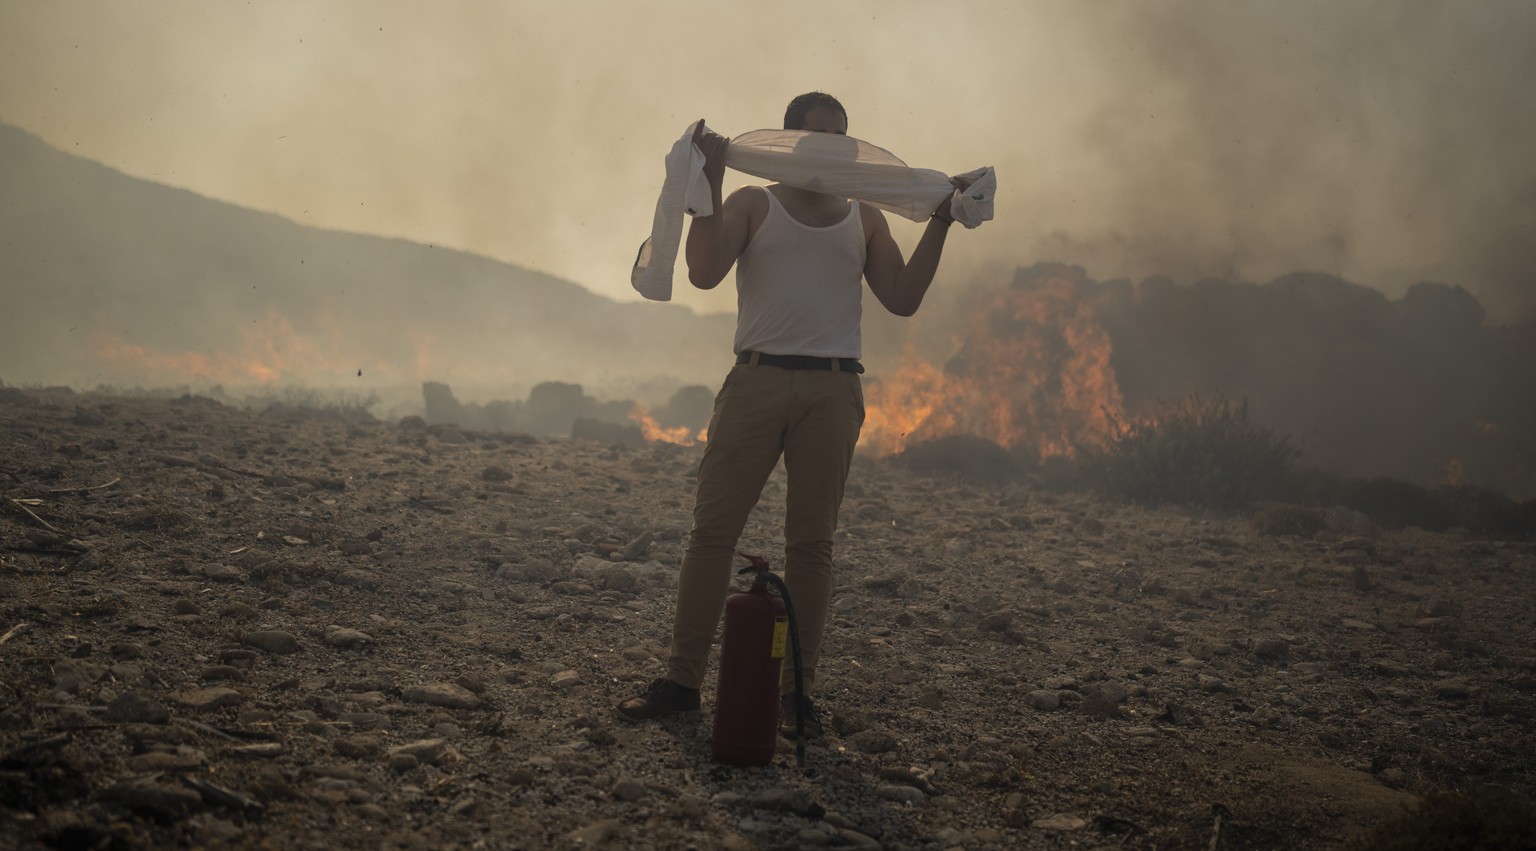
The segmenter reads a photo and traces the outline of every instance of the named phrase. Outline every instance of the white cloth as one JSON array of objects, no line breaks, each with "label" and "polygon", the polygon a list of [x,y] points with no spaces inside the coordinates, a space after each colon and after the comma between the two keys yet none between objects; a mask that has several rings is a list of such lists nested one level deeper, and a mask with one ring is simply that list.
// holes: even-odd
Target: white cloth
[{"label": "white cloth", "polygon": [[[961,175],[975,180],[964,192],[955,189],[948,176],[936,170],[911,168],[888,151],[858,139],[838,134],[791,130],[755,130],[730,140],[724,164],[738,171],[798,188],[864,201],[876,207],[916,221],[927,220],[946,197],[951,198],[951,213],[968,229],[992,219],[996,180],[992,167],[986,167]],[[670,300],[676,257],[682,234],[683,215],[706,216],[714,214],[709,183],[703,172],[705,156],[691,141],[698,122],[693,123],[675,143],[666,158],[666,176],[653,219],[651,237],[641,245],[631,276],[632,286],[648,300]]]}]

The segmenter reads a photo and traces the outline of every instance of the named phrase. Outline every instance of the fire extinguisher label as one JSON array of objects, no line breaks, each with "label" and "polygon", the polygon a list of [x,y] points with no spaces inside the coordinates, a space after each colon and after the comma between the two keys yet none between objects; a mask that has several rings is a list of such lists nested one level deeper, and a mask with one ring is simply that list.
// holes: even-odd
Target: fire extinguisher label
[{"label": "fire extinguisher label", "polygon": [[788,625],[787,618],[779,618],[775,619],[771,651],[771,658],[781,659],[786,655],[788,638]]}]

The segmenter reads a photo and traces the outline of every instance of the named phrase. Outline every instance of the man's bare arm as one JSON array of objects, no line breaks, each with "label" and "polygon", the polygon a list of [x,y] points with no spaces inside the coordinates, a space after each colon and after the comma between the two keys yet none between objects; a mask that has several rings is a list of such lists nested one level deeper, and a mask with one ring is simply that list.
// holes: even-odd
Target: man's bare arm
[{"label": "man's bare arm", "polygon": [[756,187],[741,187],[726,198],[723,205],[716,201],[717,215],[693,218],[687,235],[686,254],[690,282],[699,289],[712,289],[722,281],[745,249],[753,230],[752,221],[761,219],[766,212],[766,199],[762,190]]},{"label": "man's bare arm", "polygon": [[[873,223],[866,253],[865,277],[878,301],[891,313],[905,317],[913,316],[919,308],[936,273],[949,227],[953,222],[950,211],[951,199],[945,198],[929,222],[909,261],[904,260],[883,214],[875,208],[865,207]],[[964,189],[968,184],[952,177],[957,188]]]},{"label": "man's bare arm", "polygon": [[728,139],[712,132],[706,133],[701,120],[692,140],[706,156],[705,175],[710,184],[714,214],[706,217],[694,217],[690,223],[685,250],[690,282],[699,289],[712,289],[722,281],[744,249],[750,236],[751,209],[754,202],[744,186],[722,202],[722,188],[725,153],[729,143]]},{"label": "man's bare arm", "polygon": [[865,277],[876,299],[891,313],[905,317],[912,316],[919,308],[937,270],[949,225],[937,219],[931,219],[909,261],[903,260],[899,246],[895,242],[884,216],[873,208],[866,208],[867,212],[874,213],[874,225],[866,254]]}]

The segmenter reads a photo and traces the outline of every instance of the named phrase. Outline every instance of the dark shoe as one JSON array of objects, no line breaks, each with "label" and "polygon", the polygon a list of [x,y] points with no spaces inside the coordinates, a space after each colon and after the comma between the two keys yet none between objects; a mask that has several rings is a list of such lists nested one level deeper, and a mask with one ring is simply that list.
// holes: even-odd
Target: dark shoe
[{"label": "dark shoe", "polygon": [[621,719],[633,722],[640,722],[685,713],[696,713],[700,707],[699,690],[687,688],[667,679],[656,679],[642,695],[622,702],[618,707],[618,713]]},{"label": "dark shoe", "polygon": [[820,738],[823,734],[823,727],[810,698],[799,693],[790,693],[781,696],[780,733],[793,741],[797,734],[797,710],[803,717],[804,721],[803,725],[804,735],[807,740]]}]

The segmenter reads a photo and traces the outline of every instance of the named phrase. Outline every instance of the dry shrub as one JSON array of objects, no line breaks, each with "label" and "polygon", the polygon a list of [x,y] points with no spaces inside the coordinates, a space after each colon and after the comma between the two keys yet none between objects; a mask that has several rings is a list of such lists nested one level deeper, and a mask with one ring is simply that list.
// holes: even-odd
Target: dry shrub
[{"label": "dry shrub", "polygon": [[892,461],[920,473],[955,475],[967,480],[1003,485],[1015,479],[1021,474],[1019,464],[1004,448],[983,438],[966,435],[956,435],[920,442],[893,456]]},{"label": "dry shrub", "polygon": [[1082,469],[1085,480],[1110,497],[1146,504],[1169,503],[1233,509],[1280,494],[1301,450],[1284,435],[1249,422],[1247,402],[1233,403],[1221,396],[1211,401],[1192,395],[1162,417],[1126,427],[1122,436],[1107,446],[1084,451]]},{"label": "dry shrub", "polygon": [[1385,477],[1351,479],[1317,470],[1298,470],[1291,478],[1286,501],[1305,505],[1344,506],[1364,514],[1380,527],[1394,529],[1412,526],[1432,532],[1443,532],[1459,526],[1474,534],[1507,540],[1536,539],[1536,500],[1519,503],[1507,495],[1487,488],[1467,485],[1441,485],[1428,487]]},{"label": "dry shrub", "polygon": [[265,416],[289,416],[295,419],[334,420],[349,423],[367,423],[377,421],[368,409],[380,403],[377,394],[301,387],[284,387],[275,395],[269,394],[259,398],[250,397],[245,400],[246,407],[259,408]]},{"label": "dry shrub", "polygon": [[29,407],[38,404],[33,398],[19,388],[0,386],[0,405],[6,405],[22,407]]},{"label": "dry shrub", "polygon": [[1379,824],[1355,846],[1356,851],[1473,851],[1477,849],[1536,849],[1536,808],[1530,801],[1504,789],[1486,788],[1477,791],[1433,794],[1424,797],[1413,810],[1404,815]]}]

